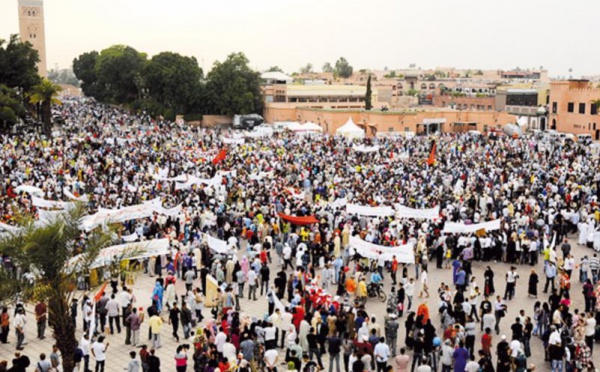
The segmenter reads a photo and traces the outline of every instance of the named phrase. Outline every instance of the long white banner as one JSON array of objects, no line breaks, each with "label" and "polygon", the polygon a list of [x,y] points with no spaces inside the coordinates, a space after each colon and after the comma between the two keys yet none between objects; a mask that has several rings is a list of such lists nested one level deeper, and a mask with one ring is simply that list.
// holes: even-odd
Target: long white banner
[{"label": "long white banner", "polygon": [[25,192],[31,195],[40,196],[38,197],[43,197],[44,193],[43,190],[37,187],[29,185],[21,185],[15,188],[15,192],[18,193]]},{"label": "long white banner", "polygon": [[395,204],[394,206],[397,212],[397,216],[400,218],[423,219],[435,219],[439,218],[440,209],[439,205],[433,208],[425,209],[416,209],[403,206],[399,204]]},{"label": "long white banner", "polygon": [[92,215],[86,216],[81,219],[81,225],[84,230],[89,231],[103,224],[110,223],[124,222],[130,220],[145,218],[152,216],[154,212],[161,214],[172,216],[180,215],[182,209],[180,205],[170,209],[166,209],[160,205],[160,199],[154,199],[142,204],[125,207],[118,209],[106,209],[100,208],[98,212]]},{"label": "long white banner", "polygon": [[390,216],[395,214],[392,208],[388,206],[379,207],[375,207],[363,206],[348,203],[346,206],[346,212],[351,214],[355,214],[367,216]]},{"label": "long white banner", "polygon": [[408,244],[400,246],[391,247],[378,245],[367,242],[355,236],[351,236],[349,242],[350,246],[358,253],[362,256],[372,259],[376,259],[383,258],[387,261],[392,261],[394,255],[400,263],[415,263],[415,258],[413,250],[413,244]]},{"label": "long white banner", "polygon": [[70,192],[67,188],[63,188],[63,194],[70,199],[73,200],[84,202],[88,202],[89,200],[88,196],[87,195],[83,195],[79,197],[76,196]]},{"label": "long white banner", "polygon": [[357,145],[353,146],[353,150],[357,152],[368,153],[375,152],[379,151],[379,146],[368,146],[362,145],[356,146]]},{"label": "long white banner", "polygon": [[494,220],[477,224],[466,225],[463,223],[450,222],[446,222],[444,228],[443,233],[473,233],[479,230],[487,230],[485,231],[499,230],[501,227],[501,219]]},{"label": "long white banner", "polygon": [[[98,255],[91,264],[90,268],[96,268],[110,265],[114,260],[129,259],[137,259],[167,254],[169,247],[169,241],[168,237],[163,239],[156,239],[147,241],[123,244],[111,246],[101,250]],[[68,267],[72,267],[76,268],[79,263],[85,259],[85,252],[74,257],[69,260]]]},{"label": "long white banner", "polygon": [[32,196],[32,204],[37,207],[50,208],[69,210],[75,208],[75,204],[71,202],[67,202],[47,200],[34,196]]},{"label": "long white banner", "polygon": [[222,139],[223,143],[228,144],[244,144],[245,142],[244,138],[233,138],[223,137]]},{"label": "long white banner", "polygon": [[214,178],[208,179],[204,179],[193,176],[190,176],[186,183],[176,183],[176,190],[187,189],[191,188],[193,185],[197,185],[204,184],[210,187],[216,187],[220,185],[222,181],[222,175],[216,174]]}]

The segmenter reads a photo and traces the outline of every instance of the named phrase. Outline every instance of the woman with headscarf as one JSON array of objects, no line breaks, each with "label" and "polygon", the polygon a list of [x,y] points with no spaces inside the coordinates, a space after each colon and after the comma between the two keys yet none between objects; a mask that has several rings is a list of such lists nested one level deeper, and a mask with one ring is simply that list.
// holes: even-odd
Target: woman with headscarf
[{"label": "woman with headscarf", "polygon": [[490,296],[494,294],[495,293],[494,282],[494,273],[490,267],[491,266],[487,266],[486,270],[484,273],[484,295],[486,296]]},{"label": "woman with headscarf", "polygon": [[528,295],[534,298],[537,298],[537,286],[539,281],[538,276],[534,269],[532,269],[529,277],[528,286]]}]

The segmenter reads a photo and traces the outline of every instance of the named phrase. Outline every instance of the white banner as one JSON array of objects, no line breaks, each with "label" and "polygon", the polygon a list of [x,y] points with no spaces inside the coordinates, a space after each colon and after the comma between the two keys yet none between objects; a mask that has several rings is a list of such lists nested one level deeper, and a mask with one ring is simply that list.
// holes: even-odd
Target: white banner
[{"label": "white banner", "polygon": [[342,208],[342,207],[346,206],[347,202],[347,199],[345,198],[339,198],[337,199],[328,205],[334,209]]},{"label": "white banner", "polygon": [[264,178],[272,178],[274,174],[274,172],[270,171],[272,172],[264,172],[254,173],[250,174],[248,178],[252,180],[261,180]]},{"label": "white banner", "polygon": [[224,144],[244,144],[245,142],[244,138],[231,138],[223,137],[222,140]]},{"label": "white banner", "polygon": [[217,252],[217,253],[226,254],[230,252],[230,249],[226,241],[213,237],[208,234],[204,233],[203,238],[210,248]]},{"label": "white banner", "polygon": [[499,230],[501,227],[501,219],[497,219],[492,221],[476,224],[466,225],[463,223],[450,222],[446,222],[444,228],[443,233],[473,233],[479,230],[487,230],[485,231]]},{"label": "white banner", "polygon": [[20,227],[9,225],[5,223],[0,222],[0,229],[2,229],[8,232],[15,233],[17,233],[23,229]]},{"label": "white banner", "polygon": [[133,242],[137,240],[140,237],[136,234],[138,233],[133,232],[135,233],[129,235],[123,236],[120,238],[124,241],[130,243],[128,242]]},{"label": "white banner", "polygon": [[379,207],[375,207],[363,206],[348,203],[346,206],[346,212],[351,214],[355,214],[367,216],[391,216],[395,214],[392,208],[388,206]]},{"label": "white banner", "polygon": [[358,146],[354,145],[353,148],[353,150],[357,152],[368,153],[375,152],[379,151],[379,146],[370,146],[360,145]]},{"label": "white banner", "polygon": [[82,229],[89,231],[98,226],[109,223],[115,223],[144,218],[151,217],[154,212],[170,216],[175,216],[180,214],[182,209],[180,205],[170,209],[165,209],[160,203],[160,199],[157,198],[146,202],[142,204],[125,207],[118,209],[106,209],[100,208],[98,212],[92,215],[86,216],[81,219],[81,223]]},{"label": "white banner", "polygon": [[[123,244],[113,246],[102,249],[90,266],[91,269],[110,265],[114,260],[129,259],[136,259],[167,254],[169,250],[169,239],[167,238],[147,241]],[[85,259],[85,253],[75,256],[69,260],[68,267],[77,267],[78,263]]]},{"label": "white banner", "polygon": [[378,245],[367,242],[355,236],[351,236],[349,241],[350,247],[354,249],[356,253],[360,254],[361,256],[373,259],[378,259],[381,257],[388,261],[392,261],[393,257],[395,256],[399,263],[415,263],[415,256],[413,250],[413,244],[408,244],[400,246],[392,247]]},{"label": "white banner", "polygon": [[438,219],[439,217],[440,209],[439,205],[433,208],[425,209],[416,209],[403,206],[399,204],[395,204],[394,206],[397,212],[397,216],[400,218],[423,219]]},{"label": "white banner", "polygon": [[43,199],[35,196],[32,196],[32,204],[37,207],[47,208],[51,208],[69,210],[75,208],[75,204],[71,202],[54,201],[48,200]]},{"label": "white banner", "polygon": [[34,196],[43,197],[44,193],[43,190],[37,187],[29,185],[21,185],[15,188],[15,192],[19,194],[23,192],[27,193]]},{"label": "white banner", "polygon": [[79,197],[76,196],[70,192],[67,188],[63,188],[63,193],[68,199],[84,202],[88,202],[89,200],[88,196],[87,195],[83,195]]},{"label": "white banner", "polygon": [[202,179],[191,175],[187,182],[183,183],[176,183],[176,190],[187,189],[191,188],[194,185],[199,185],[204,184],[210,187],[217,188],[222,182],[222,176],[216,174],[214,178],[208,179]]}]

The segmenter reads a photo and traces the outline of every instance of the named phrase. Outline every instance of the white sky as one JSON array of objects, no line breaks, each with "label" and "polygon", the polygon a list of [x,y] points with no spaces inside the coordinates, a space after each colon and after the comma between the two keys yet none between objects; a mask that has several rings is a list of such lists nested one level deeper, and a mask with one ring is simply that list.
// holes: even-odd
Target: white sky
[{"label": "white sky", "polygon": [[[568,2],[556,0],[335,0],[45,0],[47,68],[70,66],[73,59],[83,52],[102,49],[113,44],[126,44],[151,55],[164,51],[172,51],[196,57],[205,71],[217,60],[222,60],[231,52],[242,51],[247,55],[253,67],[261,70],[277,64],[289,74],[309,62],[319,71],[324,62],[333,62],[343,55],[355,69],[405,68],[412,62],[423,68],[442,66],[485,69],[534,68],[543,67],[549,69],[551,76],[568,75],[568,69],[573,67],[573,76],[600,73],[599,53],[596,24],[600,4],[599,0],[579,0]],[[17,0],[0,0],[0,38],[8,39],[9,35],[18,32]]]}]

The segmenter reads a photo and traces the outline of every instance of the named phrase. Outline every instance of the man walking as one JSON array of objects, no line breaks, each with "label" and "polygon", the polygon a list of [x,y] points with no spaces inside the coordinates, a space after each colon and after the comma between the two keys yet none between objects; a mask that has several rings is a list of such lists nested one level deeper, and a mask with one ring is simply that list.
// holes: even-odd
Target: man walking
[{"label": "man walking", "polygon": [[13,322],[17,338],[16,350],[21,350],[25,349],[21,346],[24,344],[25,334],[25,329],[27,321],[25,315],[24,309],[22,307],[18,309],[17,313]]},{"label": "man walking", "polygon": [[112,294],[110,299],[106,305],[107,312],[109,319],[110,333],[114,335],[114,324],[115,322],[117,327],[118,333],[121,333],[121,327],[119,319],[119,311],[120,305],[116,300],[114,294]]},{"label": "man walking", "polygon": [[544,272],[546,276],[546,282],[544,288],[544,293],[547,293],[549,284],[551,284],[551,288],[553,292],[555,288],[555,280],[557,272],[556,267],[554,263],[550,261],[547,261],[544,270]]},{"label": "man walking", "polygon": [[47,308],[44,302],[40,301],[35,307],[34,311],[36,319],[37,325],[37,338],[41,340],[45,338],[44,334],[45,332],[47,321]]},{"label": "man walking", "polygon": [[396,314],[393,313],[389,315],[390,319],[386,322],[385,327],[385,335],[388,341],[391,352],[392,357],[395,357],[396,353],[397,345],[397,340],[399,325]]}]

